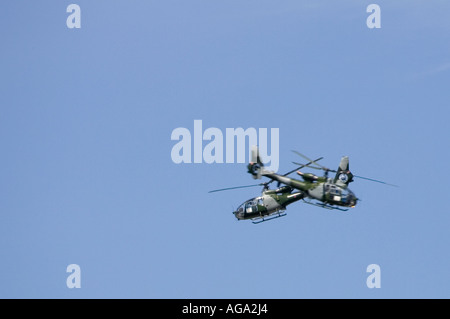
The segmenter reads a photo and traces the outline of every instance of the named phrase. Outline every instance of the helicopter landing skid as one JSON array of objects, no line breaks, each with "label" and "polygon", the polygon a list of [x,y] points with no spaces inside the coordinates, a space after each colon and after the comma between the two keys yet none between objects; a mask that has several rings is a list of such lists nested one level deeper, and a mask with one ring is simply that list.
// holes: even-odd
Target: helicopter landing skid
[{"label": "helicopter landing skid", "polygon": [[253,218],[252,221],[253,224],[258,224],[267,221],[282,217],[287,215],[288,214],[283,211],[280,211],[280,212],[270,215],[268,215],[268,218],[262,217]]},{"label": "helicopter landing skid", "polygon": [[304,200],[303,198],[303,202],[308,204],[323,208],[331,210],[348,211],[348,209],[346,209],[334,206],[329,205],[324,203],[322,204],[314,203],[310,201]]}]

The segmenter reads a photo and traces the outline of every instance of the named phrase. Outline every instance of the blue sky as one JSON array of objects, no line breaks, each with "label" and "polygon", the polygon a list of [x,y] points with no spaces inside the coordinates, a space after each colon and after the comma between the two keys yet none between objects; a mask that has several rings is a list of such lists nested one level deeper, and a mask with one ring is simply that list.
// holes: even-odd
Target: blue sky
[{"label": "blue sky", "polygon": [[[450,280],[448,186],[450,75],[450,4],[446,1],[376,1],[381,9],[381,29],[369,29],[366,24],[368,1],[159,1],[81,1],[81,29],[67,29],[66,22],[68,1],[11,1],[0,6],[0,71],[0,165],[0,253],[0,298],[449,298]],[[207,128],[279,128],[280,173],[294,168],[291,162],[301,160],[290,151],[294,149],[313,157],[325,156],[322,164],[336,169],[342,155],[349,155],[352,173],[398,184],[399,188],[358,180],[349,187],[363,200],[347,214],[297,203],[290,206],[286,217],[258,225],[236,220],[230,211],[247,199],[261,194],[259,188],[208,194],[211,189],[255,183],[242,164],[174,164],[171,158],[171,132],[179,126],[192,130],[196,118]],[[381,268],[381,288],[368,289],[366,266],[377,263]],[[81,288],[70,289],[66,286],[68,264],[81,266]]]}]

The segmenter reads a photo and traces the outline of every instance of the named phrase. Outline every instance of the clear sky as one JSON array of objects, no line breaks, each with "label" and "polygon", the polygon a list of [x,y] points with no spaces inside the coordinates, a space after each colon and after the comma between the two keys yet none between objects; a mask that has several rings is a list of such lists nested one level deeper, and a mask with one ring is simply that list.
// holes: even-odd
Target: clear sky
[{"label": "clear sky", "polygon": [[[81,29],[69,29],[66,24],[68,1],[6,1],[0,7],[0,254],[0,298],[450,298],[449,199],[450,1],[274,1],[260,0],[238,1],[101,1],[74,0],[81,8]],[[254,226],[250,221],[237,221],[230,211],[261,192],[260,187],[208,194],[211,189],[255,183],[246,170],[246,164],[175,164],[171,157],[173,129],[183,126],[193,132],[194,120],[202,120],[203,128],[279,128],[279,173],[293,169],[291,162],[303,160],[290,151],[294,149],[315,158],[323,156],[322,164],[336,169],[342,155],[349,155],[352,173],[397,184],[397,188],[358,179],[349,186],[362,201],[346,214],[298,203],[289,206],[286,217]],[[373,2],[381,7],[381,28],[368,29],[366,7]],[[77,263],[81,269],[81,288],[68,289],[66,266]],[[366,267],[377,263],[381,270],[381,288],[368,289]]]}]

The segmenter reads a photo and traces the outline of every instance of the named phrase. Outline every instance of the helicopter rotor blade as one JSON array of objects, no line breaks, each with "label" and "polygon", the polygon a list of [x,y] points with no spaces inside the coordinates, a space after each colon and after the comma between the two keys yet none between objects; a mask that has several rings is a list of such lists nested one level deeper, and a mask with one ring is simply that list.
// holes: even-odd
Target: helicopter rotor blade
[{"label": "helicopter rotor blade", "polygon": [[[320,167],[317,167],[308,165],[309,163],[306,165],[307,167],[315,169],[321,169],[325,171],[326,173],[328,172],[332,172],[337,173],[337,171],[335,170],[330,169],[321,165],[317,163],[317,160],[315,161],[312,160],[306,156],[302,154],[297,151],[293,150],[292,152],[293,152],[314,164]],[[388,183],[378,180],[365,177],[356,175],[353,175],[353,177],[355,177],[371,181],[380,183],[385,184],[391,186],[398,187],[400,186]],[[298,165],[302,165],[301,163],[293,162],[294,164]]]},{"label": "helicopter rotor blade", "polygon": [[[295,164],[300,166],[282,175],[283,176],[287,176],[293,173],[294,172],[299,170],[303,168],[304,167],[309,167],[317,169],[321,169],[322,168],[318,168],[310,166],[308,165],[312,164],[312,161],[311,161],[306,164],[299,163],[293,162],[291,162]],[[324,158],[322,157],[321,157],[317,159],[313,162],[316,162]],[[280,187],[281,184],[282,183],[278,181],[277,183],[277,187]]]},{"label": "helicopter rotor blade", "polygon": [[296,162],[292,161],[293,164],[301,166],[295,170],[297,170],[300,169],[304,167],[306,167],[318,170],[324,170],[320,167],[317,167],[309,165]]},{"label": "helicopter rotor blade", "polygon": [[291,151],[298,155],[302,157],[313,164],[314,164],[320,167],[322,170],[330,172],[337,172],[334,170],[332,170],[320,164],[306,156],[298,152],[298,151],[293,150]]},{"label": "helicopter rotor blade", "polygon": [[241,186],[231,187],[219,189],[209,191],[208,193],[211,193],[216,192],[229,190],[236,189],[245,188],[261,186],[265,186],[269,184],[271,182],[264,182],[266,183],[262,183],[250,185]]},{"label": "helicopter rotor blade", "polygon": [[309,165],[320,160],[324,158],[322,157],[319,158],[314,161],[311,161],[305,164],[295,162],[291,162],[293,163],[300,166],[293,170],[292,170],[282,176],[286,176],[294,172],[303,168],[304,167],[308,167],[318,169],[322,169],[320,168],[319,168],[311,166]]},{"label": "helicopter rotor blade", "polygon": [[395,187],[400,187],[397,185],[388,183],[378,180],[365,177],[354,175],[352,176],[355,177],[371,181],[380,183]]}]

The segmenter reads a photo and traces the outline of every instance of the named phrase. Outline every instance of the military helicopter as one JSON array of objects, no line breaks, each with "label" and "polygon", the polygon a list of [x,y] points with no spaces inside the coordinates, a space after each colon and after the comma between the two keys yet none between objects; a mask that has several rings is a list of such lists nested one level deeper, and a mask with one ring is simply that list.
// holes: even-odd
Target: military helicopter
[{"label": "military helicopter", "polygon": [[287,206],[288,205],[304,198],[304,192],[300,191],[292,192],[293,188],[289,186],[283,186],[273,190],[269,189],[268,184],[271,182],[260,183],[262,184],[233,187],[210,191],[209,193],[233,189],[257,186],[264,186],[261,196],[249,199],[239,206],[233,213],[238,220],[245,220],[250,219],[255,224],[281,217],[286,215],[285,211]]},{"label": "military helicopter", "polygon": [[[248,166],[248,172],[252,175],[254,179],[258,179],[264,176],[276,181],[280,184],[282,183],[300,191],[304,193],[306,200],[303,202],[324,208],[345,211],[350,207],[355,207],[359,198],[348,188],[348,184],[352,182],[354,177],[359,178],[392,186],[397,186],[382,181],[361,176],[353,175],[349,169],[349,156],[343,156],[337,170],[330,169],[317,163],[321,158],[317,160],[312,160],[306,156],[296,151],[292,151],[310,162],[306,164],[294,163],[301,166],[296,169],[298,175],[302,177],[303,181],[287,177],[284,175],[279,175],[271,171],[265,170],[262,162],[260,158],[257,146],[252,146],[252,160]],[[307,167],[324,171],[324,176],[319,177],[311,173],[304,173],[298,170],[304,167]],[[336,173],[333,179],[328,177],[329,172]]]},{"label": "military helicopter", "polygon": [[[290,186],[284,186],[280,187],[280,183],[278,183],[278,188],[273,190],[269,189],[269,184],[273,182],[274,178],[270,181],[257,184],[233,187],[218,189],[210,191],[208,193],[258,186],[263,186],[262,195],[248,200],[241,204],[233,213],[238,220],[246,220],[250,219],[255,224],[281,217],[286,215],[285,211],[287,206],[305,197],[305,192],[301,190],[294,192],[294,188]],[[283,175],[278,175],[281,177],[286,176],[294,172],[313,163],[311,160],[308,164],[298,164],[301,166],[293,170],[292,170]],[[252,150],[252,154],[258,150]],[[323,157],[316,159],[317,162]]]},{"label": "military helicopter", "polygon": [[[330,169],[317,163],[323,157],[313,160],[302,154],[296,151],[292,151],[309,162],[305,164],[294,162],[293,163],[300,166],[283,175],[277,174],[271,171],[266,170],[260,158],[257,146],[252,146],[252,158],[247,167],[250,174],[256,179],[263,177],[268,177],[270,181],[254,185],[241,186],[215,190],[210,192],[264,185],[262,196],[253,198],[245,202],[233,213],[238,219],[252,219],[254,223],[258,223],[275,218],[281,217],[286,215],[284,211],[288,205],[301,199],[305,203],[332,210],[346,211],[351,207],[355,207],[359,199],[356,196],[348,187],[348,184],[352,182],[354,177],[359,178],[392,186],[397,186],[382,181],[360,176],[354,175],[349,171],[349,160],[348,156],[342,157],[337,170]],[[324,171],[324,176],[317,176],[311,173],[304,173],[299,170],[306,167]],[[274,181],[278,181],[278,189],[274,190],[269,190],[268,185]],[[287,176],[296,171],[303,180],[296,179],[287,177]],[[327,177],[329,172],[337,173],[332,178]],[[281,184],[287,185],[280,188]],[[283,210],[283,215],[279,212]],[[295,189],[296,193],[292,193]]]}]

